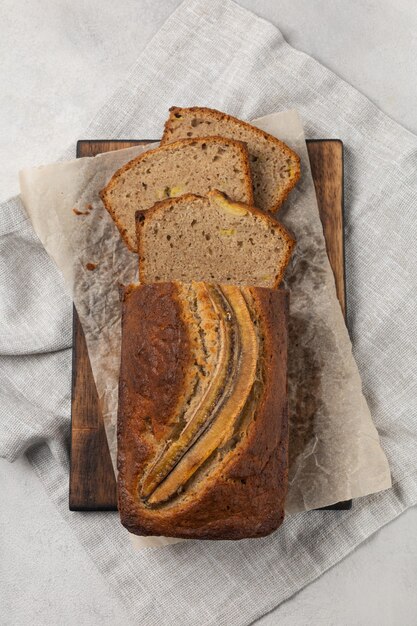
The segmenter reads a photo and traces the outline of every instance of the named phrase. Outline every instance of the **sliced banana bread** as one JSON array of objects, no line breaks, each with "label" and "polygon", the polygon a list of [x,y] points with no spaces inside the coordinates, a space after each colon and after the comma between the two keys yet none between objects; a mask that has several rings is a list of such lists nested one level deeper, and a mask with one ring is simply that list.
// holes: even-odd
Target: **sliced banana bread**
[{"label": "sliced banana bread", "polygon": [[172,107],[164,131],[161,144],[165,145],[182,137],[204,137],[216,135],[232,138],[246,143],[249,152],[251,169],[254,188],[254,204],[263,210],[274,212],[278,209],[296,184],[300,176],[300,160],[297,154],[285,144],[273,136],[245,122],[213,109],[196,107],[188,108]]},{"label": "sliced banana bread", "polygon": [[280,290],[198,283],[186,284],[177,282],[125,287],[122,297],[122,338],[118,417],[118,507],[123,525],[132,533],[203,539],[237,539],[266,536],[282,523],[287,485],[288,424],[286,383],[287,361],[288,292]]},{"label": "sliced banana bread", "polygon": [[171,280],[216,282],[244,286],[276,287],[280,282],[289,261],[294,242],[288,231],[271,216],[249,205],[232,201],[217,190],[213,190],[205,197],[189,194],[160,202],[145,212],[137,212],[136,216],[140,282],[144,283],[173,281]]},{"label": "sliced banana bread", "polygon": [[154,205],[158,200],[181,195],[188,192],[205,195],[211,188],[218,188],[235,200],[246,202],[254,201],[247,149],[243,144],[235,140],[213,136],[206,139],[199,138],[182,140],[148,151],[126,164],[116,172],[100,195],[104,204],[118,227],[122,236],[130,250],[137,252],[135,229],[135,212],[139,210],[143,211]]}]

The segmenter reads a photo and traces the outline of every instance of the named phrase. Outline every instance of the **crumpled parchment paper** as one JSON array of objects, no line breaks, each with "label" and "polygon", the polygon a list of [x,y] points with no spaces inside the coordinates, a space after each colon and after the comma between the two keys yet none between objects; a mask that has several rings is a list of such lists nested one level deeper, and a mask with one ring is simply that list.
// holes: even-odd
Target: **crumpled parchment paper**
[{"label": "crumpled parchment paper", "polygon": [[[351,345],[336,293],[333,274],[328,260],[301,120],[294,110],[266,116],[252,123],[286,142],[301,156],[302,178],[277,217],[295,234],[297,243],[294,255],[286,274],[286,284],[291,293],[289,355],[290,460],[289,489],[286,508],[288,513],[313,509],[387,489],[391,486],[389,467],[362,391],[359,373],[352,355]],[[117,403],[121,331],[118,285],[137,281],[137,256],[128,251],[98,195],[114,171],[149,147],[137,147],[86,158],[24,170],[19,174],[22,199],[36,232],[48,253],[61,271],[83,327],[113,463],[116,468],[117,443],[116,438]],[[176,542],[175,539],[134,537],[134,545],[138,548]]]}]

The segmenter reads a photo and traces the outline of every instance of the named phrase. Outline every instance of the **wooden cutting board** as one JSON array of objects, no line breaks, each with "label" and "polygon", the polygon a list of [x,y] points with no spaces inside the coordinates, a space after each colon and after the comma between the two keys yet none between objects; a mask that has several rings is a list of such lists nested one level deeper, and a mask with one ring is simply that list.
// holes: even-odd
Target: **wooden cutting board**
[{"label": "wooden cutting board", "polygon": [[[74,308],[73,328],[72,416],[71,425],[71,453],[69,503],[70,510],[83,511],[117,510],[116,485],[102,418],[99,407],[97,394],[86,347],[84,335],[77,314]],[[311,166],[330,262],[334,273],[338,298],[345,315],[346,311],[343,232],[343,143],[338,140],[311,140],[307,142]],[[151,140],[132,141],[122,140],[82,140],[77,143],[77,157],[89,157],[105,152],[131,147],[135,145],[151,143]],[[340,503],[328,508],[345,509],[350,508],[351,501]]]}]

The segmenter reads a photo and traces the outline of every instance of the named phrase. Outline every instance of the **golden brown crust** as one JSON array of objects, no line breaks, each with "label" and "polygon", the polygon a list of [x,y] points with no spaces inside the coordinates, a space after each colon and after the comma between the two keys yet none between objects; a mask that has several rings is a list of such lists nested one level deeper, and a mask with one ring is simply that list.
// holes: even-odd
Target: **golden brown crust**
[{"label": "golden brown crust", "polygon": [[134,533],[205,539],[236,539],[265,536],[273,531],[282,523],[287,485],[287,457],[288,439],[286,379],[288,305],[288,293],[281,290],[250,288],[241,290],[254,306],[263,337],[262,366],[263,387],[256,406],[256,420],[252,419],[240,440],[191,490],[191,495],[180,495],[171,505],[156,509],[148,508],[139,497],[138,485],[145,470],[168,435],[167,425],[171,424],[172,410],[180,396],[191,353],[188,329],[182,318],[178,283],[161,283],[127,288],[123,298],[123,326],[118,425],[118,494],[120,515],[124,526]]},{"label": "golden brown crust", "polygon": [[[142,280],[146,280],[146,260],[143,247],[143,239],[141,235],[141,230],[146,219],[151,219],[159,214],[162,216],[167,207],[184,202],[191,202],[205,197],[194,194],[186,194],[175,198],[169,198],[156,203],[146,211],[137,211],[135,215],[136,223],[137,249],[139,257],[139,275]],[[261,210],[256,207],[242,203],[233,201],[232,204],[240,207],[259,217],[280,233],[287,243],[287,250],[284,262],[276,277],[274,288],[278,288],[284,276],[285,270],[289,262],[296,242],[294,237],[284,226],[268,213]],[[229,201],[226,194],[214,189],[208,194],[207,198],[213,197],[214,198],[219,197]]]},{"label": "golden brown crust", "polygon": [[109,198],[109,192],[116,186],[121,175],[134,167],[139,163],[152,157],[155,153],[165,152],[169,152],[181,147],[195,143],[201,144],[221,141],[234,146],[240,152],[242,165],[244,173],[245,187],[247,195],[251,203],[253,203],[253,192],[252,179],[247,149],[243,143],[233,139],[216,136],[188,138],[181,139],[166,145],[162,145],[158,147],[144,152],[134,159],[124,165],[116,171],[104,189],[99,192],[100,197],[106,209],[110,214],[127,246],[133,253],[138,251],[130,242],[126,235],[127,230],[123,225],[113,210]]},{"label": "golden brown crust", "polygon": [[173,106],[169,110],[170,114],[164,126],[163,135],[161,141],[161,145],[166,145],[169,141],[170,134],[172,131],[173,119],[182,112],[201,113],[216,120],[226,120],[250,131],[256,137],[261,137],[276,145],[282,152],[292,159],[295,169],[293,178],[289,179],[287,185],[282,194],[275,204],[269,210],[274,213],[282,206],[289,194],[295,187],[301,175],[300,160],[299,156],[292,149],[279,139],[254,126],[249,123],[227,114],[218,110],[205,107],[192,107],[186,108]]}]

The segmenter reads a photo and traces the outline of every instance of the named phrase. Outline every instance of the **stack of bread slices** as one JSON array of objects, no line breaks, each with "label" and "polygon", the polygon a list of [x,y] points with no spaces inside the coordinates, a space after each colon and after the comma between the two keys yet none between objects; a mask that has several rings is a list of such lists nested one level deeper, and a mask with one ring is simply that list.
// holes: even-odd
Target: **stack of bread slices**
[{"label": "stack of bread slices", "polygon": [[130,251],[138,253],[140,284],[126,287],[122,295],[122,343],[118,424],[118,499],[122,523],[135,534],[214,539],[234,539],[263,536],[275,530],[282,521],[287,483],[288,432],[286,386],[288,294],[279,288],[295,242],[292,236],[274,216],[300,177],[300,158],[280,140],[247,123],[210,108],[173,108],[169,112],[160,147],[143,153],[116,172],[100,195]]}]

